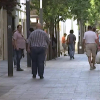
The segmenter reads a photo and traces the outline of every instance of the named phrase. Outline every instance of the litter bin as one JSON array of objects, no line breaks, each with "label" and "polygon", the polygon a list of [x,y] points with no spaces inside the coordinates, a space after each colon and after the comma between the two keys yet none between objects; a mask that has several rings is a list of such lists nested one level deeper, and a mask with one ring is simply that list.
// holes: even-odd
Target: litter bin
[{"label": "litter bin", "polygon": [[84,50],[83,43],[82,42],[78,42],[78,54],[84,54]]}]

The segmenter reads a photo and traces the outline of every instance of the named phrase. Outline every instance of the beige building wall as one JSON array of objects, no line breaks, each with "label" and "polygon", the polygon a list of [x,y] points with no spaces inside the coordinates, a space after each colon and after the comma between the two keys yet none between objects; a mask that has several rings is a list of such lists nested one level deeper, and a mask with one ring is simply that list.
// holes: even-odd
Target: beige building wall
[{"label": "beige building wall", "polygon": [[[8,52],[7,47],[7,11],[2,9],[0,9],[0,60],[7,60],[7,50]],[[15,16],[15,31],[17,29],[17,25],[20,24],[23,26],[23,34],[25,38],[27,37],[26,30],[26,13],[23,11],[19,9],[20,10],[16,10],[14,14]]]},{"label": "beige building wall", "polygon": [[7,14],[6,10],[1,9],[0,12],[0,58],[3,60],[7,60]]}]

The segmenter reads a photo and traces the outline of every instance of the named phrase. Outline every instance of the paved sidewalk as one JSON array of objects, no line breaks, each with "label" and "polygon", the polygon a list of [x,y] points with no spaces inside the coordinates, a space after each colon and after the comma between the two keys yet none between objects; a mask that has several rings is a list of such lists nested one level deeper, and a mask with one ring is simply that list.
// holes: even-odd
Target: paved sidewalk
[{"label": "paved sidewalk", "polygon": [[[37,79],[32,79],[31,70],[31,69],[26,67],[26,60],[24,60],[21,64],[25,71],[21,72],[16,72],[15,68],[14,71],[14,77],[7,77],[7,63],[5,62],[0,62],[0,73],[3,71],[2,75],[0,77],[0,100],[100,100],[100,65],[96,65],[98,69],[90,71],[89,68],[89,64],[88,64],[86,55],[77,55],[76,53],[75,60],[70,61],[69,58],[70,57],[61,57],[56,60],[49,61],[48,60],[47,65],[45,68],[45,72],[44,77],[46,77],[42,80],[41,81],[37,75]],[[2,64],[2,68],[1,66]]]}]

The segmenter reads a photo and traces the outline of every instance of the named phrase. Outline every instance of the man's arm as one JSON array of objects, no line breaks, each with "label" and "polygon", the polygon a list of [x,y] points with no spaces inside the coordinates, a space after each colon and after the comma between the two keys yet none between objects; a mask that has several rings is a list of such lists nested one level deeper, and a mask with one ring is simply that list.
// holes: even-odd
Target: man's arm
[{"label": "man's arm", "polygon": [[74,34],[74,45],[76,42],[76,36]]},{"label": "man's arm", "polygon": [[49,46],[50,41],[51,41],[47,33],[45,33],[46,35],[46,41]]},{"label": "man's arm", "polygon": [[96,34],[95,35],[95,40],[97,44],[98,46],[99,44],[99,40]]},{"label": "man's arm", "polygon": [[17,37],[18,39],[17,33],[14,33],[13,40],[14,38],[14,48],[18,50],[19,48],[17,46]]},{"label": "man's arm", "polygon": [[83,47],[85,47],[85,37],[86,37],[84,32],[83,44]]}]

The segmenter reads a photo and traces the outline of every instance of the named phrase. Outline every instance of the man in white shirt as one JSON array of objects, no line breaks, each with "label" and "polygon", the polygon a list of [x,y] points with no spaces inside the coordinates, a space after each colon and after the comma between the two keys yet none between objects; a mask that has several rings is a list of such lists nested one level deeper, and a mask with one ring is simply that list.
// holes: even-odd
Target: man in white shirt
[{"label": "man in white shirt", "polygon": [[[86,55],[88,56],[88,60],[90,65],[90,70],[97,68],[95,66],[96,50],[96,43],[98,43],[98,41],[96,33],[92,31],[92,27],[90,26],[88,26],[88,31],[84,33],[84,35],[83,42],[86,48]],[[93,61],[93,65],[92,67],[91,60],[91,55],[92,53]]]}]

